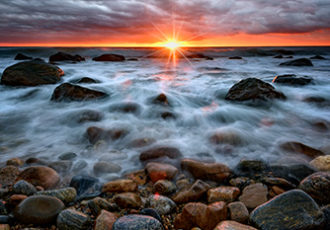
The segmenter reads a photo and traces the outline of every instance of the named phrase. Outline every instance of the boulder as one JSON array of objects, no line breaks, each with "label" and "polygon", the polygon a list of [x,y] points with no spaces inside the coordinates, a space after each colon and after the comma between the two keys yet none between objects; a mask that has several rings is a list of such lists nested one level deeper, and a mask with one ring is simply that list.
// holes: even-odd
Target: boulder
[{"label": "boulder", "polygon": [[78,62],[85,61],[85,58],[80,56],[81,55],[72,55],[67,53],[61,52],[57,52],[59,53],[54,54],[49,57],[49,61],[50,63],[57,62],[65,61],[74,62]]},{"label": "boulder", "polygon": [[118,206],[122,208],[137,208],[137,209],[141,207],[143,203],[140,196],[138,194],[129,192],[125,192],[127,193],[122,193],[115,195],[113,199]]},{"label": "boulder", "polygon": [[162,225],[158,220],[153,217],[145,215],[139,215],[133,214],[135,215],[126,215],[118,219],[114,224],[112,229],[115,230],[138,230],[142,229],[155,230],[162,230],[164,229]]},{"label": "boulder", "polygon": [[213,188],[209,190],[208,190],[207,194],[208,198],[208,202],[210,203],[218,201],[232,202],[236,200],[236,199],[240,193],[240,191],[237,187],[225,186],[218,186],[220,187]]},{"label": "boulder", "polygon": [[166,179],[170,180],[173,179],[178,172],[178,169],[175,167],[171,165],[163,163],[151,162],[149,162],[145,167],[147,174],[153,183],[158,182],[156,181]]},{"label": "boulder", "polygon": [[243,202],[237,201],[235,202],[229,203],[228,206],[229,215],[231,220],[236,221],[240,223],[245,223],[247,222],[249,218],[249,214],[248,210],[244,204]]},{"label": "boulder", "polygon": [[246,225],[244,225],[235,221],[231,221],[227,220],[219,223],[214,229],[215,230],[257,230],[256,228]]},{"label": "boulder", "polygon": [[298,66],[296,67],[305,66],[313,66],[312,62],[309,59],[305,58],[299,58],[301,59],[296,59],[294,60],[281,63],[280,66]]},{"label": "boulder", "polygon": [[310,162],[310,165],[320,171],[330,171],[330,155],[325,155],[327,156],[320,156],[314,159]]},{"label": "boulder", "polygon": [[299,188],[306,192],[308,194],[318,202],[322,204],[329,204],[330,202],[330,198],[329,194],[330,188],[330,172],[317,172],[307,177],[303,180],[301,182],[299,186]]},{"label": "boulder", "polygon": [[294,189],[296,190],[291,190],[275,197],[266,203],[262,205],[257,207],[250,215],[250,220],[258,229],[263,230],[272,230],[279,229],[298,230],[321,229],[324,221],[324,216],[322,212],[318,206],[312,198],[307,194],[301,190]]},{"label": "boulder", "polygon": [[190,159],[184,159],[181,161],[181,165],[182,169],[186,170],[192,174],[196,179],[200,179],[211,180],[219,182],[226,180],[231,174],[231,173],[230,169],[226,165],[219,163],[206,163]]},{"label": "boulder", "polygon": [[5,85],[16,86],[36,86],[46,84],[54,84],[60,81],[64,73],[61,69],[56,66],[39,61],[33,61],[27,61],[18,63],[8,67],[3,72],[1,80],[1,84]]},{"label": "boulder", "polygon": [[267,202],[268,188],[261,183],[256,183],[258,184],[252,184],[248,186],[243,189],[242,194],[239,198],[240,201],[244,203],[247,208],[251,208],[252,209],[266,202]]},{"label": "boulder", "polygon": [[141,106],[139,104],[132,102],[124,102],[122,103],[118,103],[111,105],[109,109],[110,109],[111,112],[117,112],[126,113],[139,114],[141,110]]},{"label": "boulder", "polygon": [[306,85],[311,83],[313,79],[308,77],[298,77],[294,74],[288,74],[284,75],[279,75],[274,78],[272,82],[274,83],[290,85],[299,85],[301,86]]},{"label": "boulder", "polygon": [[242,80],[234,85],[230,89],[225,97],[226,100],[233,101],[238,101],[259,100],[281,99],[285,99],[286,97],[283,93],[276,91],[274,87],[268,83],[265,82],[259,79],[253,78],[248,78],[243,80]]},{"label": "boulder", "polygon": [[91,221],[90,217],[83,213],[75,210],[73,209],[66,209],[59,213],[58,217],[57,218],[57,225],[58,229],[65,230],[87,230],[91,229],[92,225],[92,221]]},{"label": "boulder", "polygon": [[51,224],[55,222],[57,216],[62,210],[65,207],[62,201],[54,197],[42,195],[35,195],[27,198],[22,201],[16,208],[14,212],[14,216],[19,222],[27,224],[35,224],[40,225]]},{"label": "boulder", "polygon": [[113,225],[114,223],[117,219],[117,215],[116,215],[113,213],[109,212],[105,210],[102,210],[101,213],[96,219],[94,230],[111,230],[113,229]]},{"label": "boulder", "polygon": [[20,173],[16,179],[16,181],[23,180],[27,181],[35,186],[40,186],[46,189],[54,188],[59,182],[60,181],[60,177],[56,171],[51,168],[44,166],[32,166],[27,168]]},{"label": "boulder", "polygon": [[326,60],[326,58],[320,55],[316,55],[309,58],[311,59],[315,59],[322,60]]},{"label": "boulder", "polygon": [[169,106],[170,104],[167,97],[164,93],[162,93],[160,94],[153,99],[152,100],[153,104],[156,104],[164,106]]},{"label": "boulder", "polygon": [[84,84],[88,84],[99,83],[99,81],[93,79],[88,77],[84,77],[76,81],[76,83]]},{"label": "boulder", "polygon": [[29,60],[34,59],[32,57],[24,55],[25,54],[19,53],[15,56],[14,60]]},{"label": "boulder", "polygon": [[100,99],[104,98],[108,96],[106,93],[95,90],[90,89],[68,83],[64,83],[55,88],[55,89],[50,100],[59,102],[60,101],[78,101],[91,100]]},{"label": "boulder", "polygon": [[173,201],[177,203],[177,204],[190,202],[197,201],[205,195],[206,193],[210,188],[210,186],[206,183],[200,180],[196,180],[195,183],[188,188],[186,188],[180,191],[173,196]]},{"label": "boulder", "polygon": [[280,148],[286,151],[296,153],[302,154],[312,158],[325,155],[322,151],[319,150],[299,142],[285,142],[280,145]]},{"label": "boulder", "polygon": [[111,181],[103,185],[102,192],[104,193],[108,192],[112,193],[129,192],[135,192],[137,189],[138,188],[138,184],[132,180],[130,179],[118,179],[120,180]]},{"label": "boulder", "polygon": [[155,159],[160,158],[167,157],[173,159],[181,158],[182,154],[177,148],[171,147],[154,147],[156,148],[152,148],[141,153],[139,158],[140,158],[141,161],[146,161]]},{"label": "boulder", "polygon": [[125,61],[125,57],[121,55],[113,54],[103,54],[103,55],[96,57],[95,57],[91,60],[95,61],[108,62],[108,61],[112,62],[116,62]]}]

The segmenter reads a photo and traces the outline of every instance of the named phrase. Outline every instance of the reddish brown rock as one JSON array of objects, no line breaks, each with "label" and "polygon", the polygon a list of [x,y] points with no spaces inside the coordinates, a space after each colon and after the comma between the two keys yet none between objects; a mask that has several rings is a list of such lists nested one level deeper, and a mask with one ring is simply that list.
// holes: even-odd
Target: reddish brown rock
[{"label": "reddish brown rock", "polygon": [[23,165],[24,165],[24,161],[22,159],[18,158],[12,158],[8,160],[7,160],[6,164],[7,166],[11,165],[14,166],[19,167]]},{"label": "reddish brown rock", "polygon": [[235,146],[242,144],[243,142],[242,138],[239,135],[239,134],[233,131],[219,131],[215,133],[210,137],[210,142],[214,144],[227,144]]},{"label": "reddish brown rock", "polygon": [[27,181],[35,186],[40,186],[46,189],[54,188],[58,183],[60,181],[60,177],[56,171],[51,168],[44,166],[31,166],[26,169],[19,174],[16,180],[16,181],[23,180]]},{"label": "reddish brown rock", "polygon": [[216,201],[220,201],[231,202],[235,200],[238,196],[240,194],[240,190],[236,187],[226,186],[222,186],[208,190],[208,202],[211,203]]},{"label": "reddish brown rock", "polygon": [[147,176],[145,170],[142,169],[142,170],[135,171],[130,173],[124,176],[127,178],[132,180],[139,185],[145,185],[147,182]]},{"label": "reddish brown rock", "polygon": [[174,183],[168,180],[158,180],[153,186],[153,192],[156,193],[163,195],[167,195],[175,192],[176,191],[176,187]]},{"label": "reddish brown rock", "polygon": [[283,149],[283,150],[295,153],[303,154],[312,158],[325,155],[322,151],[319,150],[306,145],[302,143],[296,142],[286,142],[282,144],[281,143],[280,148]]},{"label": "reddish brown rock", "polygon": [[177,216],[174,222],[175,228],[178,229],[189,230],[193,227],[197,226],[204,230],[212,230],[221,220],[225,220],[227,216],[227,208],[224,202],[216,202],[209,205],[208,206],[202,203],[189,203],[184,206],[182,213]]},{"label": "reddish brown rock", "polygon": [[10,230],[10,225],[8,224],[0,224],[0,230]]},{"label": "reddish brown rock", "polygon": [[108,192],[116,193],[119,192],[134,192],[136,191],[138,186],[133,180],[127,179],[123,179],[119,180],[113,181],[107,183],[103,185],[102,191],[103,193]]},{"label": "reddish brown rock", "polygon": [[249,217],[249,213],[246,207],[243,202],[237,201],[238,202],[233,202],[228,204],[228,208],[230,217],[231,220],[236,221],[242,223],[246,223]]},{"label": "reddish brown rock", "polygon": [[145,161],[159,158],[166,157],[173,159],[181,158],[182,154],[178,149],[171,147],[157,147],[145,151],[140,154],[140,159],[141,161]]},{"label": "reddish brown rock", "polygon": [[270,197],[274,197],[285,192],[285,190],[277,186],[272,186],[269,192],[269,195]]},{"label": "reddish brown rock", "polygon": [[88,139],[91,144],[95,144],[99,141],[103,141],[108,142],[117,140],[123,137],[129,133],[125,130],[121,129],[116,129],[106,130],[98,127],[92,126],[88,128],[86,133]]},{"label": "reddish brown rock", "polygon": [[14,207],[21,203],[21,202],[27,198],[27,196],[22,194],[15,194],[11,196],[10,197],[8,201],[9,204]]},{"label": "reddish brown rock", "polygon": [[19,169],[17,167],[10,165],[0,169],[0,187],[5,187],[14,184],[15,180],[19,174]]},{"label": "reddish brown rock", "polygon": [[197,180],[194,184],[187,189],[180,191],[176,194],[174,195],[173,200],[174,201],[177,203],[185,203],[194,201],[198,201],[208,190],[210,187],[208,184],[200,180]]},{"label": "reddish brown rock", "polygon": [[156,181],[166,179],[170,180],[173,179],[178,172],[178,169],[175,167],[171,165],[163,163],[162,163],[151,162],[147,164],[145,168],[149,177],[153,183],[158,182]]},{"label": "reddish brown rock", "polygon": [[114,196],[114,200],[117,205],[122,208],[140,208],[142,205],[142,201],[140,196],[135,193],[126,192],[128,193],[124,193],[118,194]]},{"label": "reddish brown rock", "polygon": [[100,214],[97,218],[95,224],[94,230],[112,230],[112,227],[114,223],[117,219],[117,215],[116,215],[113,213],[109,212],[105,210],[102,210]]},{"label": "reddish brown rock", "polygon": [[243,189],[242,194],[239,198],[239,200],[245,204],[247,208],[254,208],[266,202],[267,202],[267,197],[268,191],[266,186],[265,186],[261,183],[256,183],[258,184],[253,184],[248,186]]},{"label": "reddish brown rock", "polygon": [[231,173],[230,169],[225,165],[220,163],[206,163],[190,159],[183,159],[181,162],[181,168],[188,171],[197,179],[213,180],[219,182],[223,181],[229,177]]},{"label": "reddish brown rock", "polygon": [[246,225],[241,224],[235,221],[230,221],[226,220],[228,221],[223,221],[218,224],[214,230],[257,230],[256,228]]}]

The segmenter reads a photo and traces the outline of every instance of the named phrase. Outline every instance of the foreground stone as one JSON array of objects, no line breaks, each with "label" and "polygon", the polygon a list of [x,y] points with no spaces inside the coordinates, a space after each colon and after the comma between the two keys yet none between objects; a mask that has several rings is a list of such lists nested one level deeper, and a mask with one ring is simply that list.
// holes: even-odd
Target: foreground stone
[{"label": "foreground stone", "polygon": [[242,194],[239,198],[239,200],[245,204],[247,208],[254,208],[263,203],[267,202],[267,198],[268,190],[266,186],[265,187],[262,183],[258,183],[256,184],[252,184],[248,186],[243,189]]},{"label": "foreground stone", "polygon": [[134,193],[126,192],[127,193],[122,193],[115,195],[113,199],[118,206],[122,208],[140,208],[142,205],[143,204],[141,198],[138,194]]},{"label": "foreground stone", "polygon": [[37,191],[37,189],[30,183],[24,180],[19,180],[13,185],[13,189],[12,187],[14,193],[19,194],[27,195],[27,196],[35,194]]},{"label": "foreground stone", "polygon": [[173,179],[178,172],[178,169],[175,167],[171,165],[163,163],[151,162],[147,164],[145,168],[149,177],[153,183],[158,182],[156,181],[166,179],[170,180]]},{"label": "foreground stone", "polygon": [[327,156],[320,156],[316,158],[310,162],[310,165],[316,168],[317,170],[322,171],[330,171],[330,155],[325,155]]},{"label": "foreground stone", "polygon": [[226,220],[228,221],[223,221],[218,224],[214,230],[257,230],[256,228],[246,225],[241,224],[235,221],[230,221]]},{"label": "foreground stone", "polygon": [[20,173],[16,179],[16,181],[23,180],[27,181],[35,186],[40,186],[46,189],[54,188],[58,183],[60,181],[60,177],[56,171],[51,168],[44,166],[31,166],[26,169]]},{"label": "foreground stone", "polygon": [[168,180],[158,180],[153,186],[153,192],[163,195],[168,195],[175,192],[176,190],[176,185],[172,182]]},{"label": "foreground stone", "polygon": [[59,214],[57,218],[57,227],[62,230],[82,230],[86,229],[86,230],[91,228],[91,221],[89,217],[83,213],[77,211],[73,209],[66,209]]},{"label": "foreground stone", "polygon": [[186,170],[189,172],[197,179],[213,180],[219,182],[223,181],[228,178],[231,174],[231,172],[229,168],[225,165],[220,163],[206,163],[190,159],[184,159],[181,161],[181,165],[182,169]]},{"label": "foreground stone", "polygon": [[73,177],[70,183],[70,186],[75,188],[77,192],[77,198],[78,200],[86,198],[93,198],[99,196],[101,193],[102,185],[100,184],[98,179],[93,177],[78,175]]},{"label": "foreground stone", "polygon": [[61,79],[60,77],[64,75],[64,71],[56,66],[40,61],[27,61],[25,62],[21,62],[6,68],[3,73],[1,80],[1,84],[13,86],[34,86],[46,84],[54,84],[60,81]]},{"label": "foreground stone", "polygon": [[115,62],[125,61],[125,57],[121,55],[113,54],[103,54],[103,55],[96,57],[95,57],[91,60],[95,61],[99,61],[104,62],[108,61]]},{"label": "foreground stone", "polygon": [[312,198],[307,194],[301,190],[296,189],[287,192],[275,197],[268,202],[258,207],[251,213],[250,218],[251,222],[258,228],[262,230],[272,230],[279,229],[280,225],[281,229],[298,230],[317,229],[321,229],[324,221],[324,216],[322,212],[318,206]]},{"label": "foreground stone", "polygon": [[209,205],[208,206],[202,203],[189,203],[184,206],[182,213],[178,215],[175,219],[174,226],[175,224],[176,229],[190,230],[193,227],[199,227],[204,230],[212,230],[221,220],[225,220],[227,216],[227,208],[225,202],[216,202]]},{"label": "foreground stone", "polygon": [[56,87],[51,98],[52,101],[75,101],[92,100],[104,98],[109,95],[106,94],[106,93],[86,88],[68,83],[64,83],[57,87]]},{"label": "foreground stone", "polygon": [[286,98],[284,94],[280,92],[276,91],[274,87],[268,83],[256,78],[248,78],[243,80],[242,80],[231,87],[227,94],[225,98],[226,100],[235,101],[261,100],[278,99],[284,99]]},{"label": "foreground stone", "polygon": [[85,58],[80,56],[81,55],[72,55],[67,53],[61,52],[57,52],[59,53],[54,54],[49,57],[49,61],[50,63],[55,62],[67,61],[74,62],[78,62],[85,61]]},{"label": "foreground stone", "polygon": [[41,195],[34,195],[36,196],[31,196],[23,200],[18,206],[15,210],[14,215],[17,220],[22,223],[31,224],[35,224],[39,225],[50,224],[55,222],[57,216],[62,210],[65,207],[62,201],[54,197]]},{"label": "foreground stone", "polygon": [[312,62],[308,59],[306,58],[299,58],[301,59],[297,59],[290,61],[281,63],[280,66],[298,66],[296,67],[305,66],[313,66]]},{"label": "foreground stone", "polygon": [[88,201],[87,204],[89,208],[93,214],[95,216],[99,215],[102,210],[113,211],[114,211],[118,210],[118,206],[116,204],[108,202],[106,199],[100,197],[96,197],[93,199]]},{"label": "foreground stone", "polygon": [[150,216],[142,215],[127,215],[120,218],[115,222],[113,226],[113,230],[137,230],[141,229],[156,230],[163,230],[163,226],[162,225],[158,220]]},{"label": "foreground stone", "polygon": [[113,225],[116,220],[117,220],[117,216],[114,214],[105,210],[102,210],[100,215],[97,218],[95,224],[94,230],[111,230],[113,229]]},{"label": "foreground stone", "polygon": [[308,77],[298,77],[294,74],[288,74],[284,75],[280,75],[275,77],[272,82],[274,83],[290,85],[302,85],[300,86],[306,85],[312,82],[313,79]]},{"label": "foreground stone", "polygon": [[314,158],[319,156],[323,156],[324,154],[323,152],[317,149],[311,147],[299,142],[286,142],[280,145],[281,150],[282,149],[291,152],[296,153],[303,154],[310,157]]},{"label": "foreground stone", "polygon": [[228,204],[228,209],[230,217],[231,220],[236,221],[242,223],[248,222],[247,221],[249,217],[249,213],[246,207],[243,202],[237,201],[238,202],[233,202]]},{"label": "foreground stone", "polygon": [[48,190],[42,191],[35,193],[38,195],[46,195],[55,197],[59,199],[65,203],[66,204],[70,203],[74,201],[75,201],[77,194],[76,189],[72,187],[69,187],[65,188],[52,190]]},{"label": "foreground stone", "polygon": [[240,194],[240,190],[236,187],[226,186],[222,186],[208,190],[208,194],[207,192],[208,198],[208,202],[211,203],[216,201],[220,201],[231,202],[235,200],[238,196]]},{"label": "foreground stone", "polygon": [[169,198],[161,195],[152,195],[147,199],[146,206],[154,209],[161,215],[165,215],[170,213],[176,208],[176,204]]},{"label": "foreground stone", "polygon": [[183,203],[198,201],[202,196],[206,194],[206,193],[210,188],[210,186],[206,183],[200,180],[196,180],[196,182],[188,188],[182,190],[177,193],[173,196],[173,201],[178,204]]},{"label": "foreground stone", "polygon": [[130,179],[123,179],[119,180],[113,181],[107,183],[103,185],[102,192],[104,193],[109,192],[113,193],[122,192],[134,192],[136,191],[138,187],[137,183]]},{"label": "foreground stone", "polygon": [[318,202],[323,203],[321,204],[326,204],[330,203],[330,198],[329,194],[330,190],[330,172],[317,172],[307,177],[303,180],[301,182],[299,186],[299,188],[306,192],[308,194]]}]

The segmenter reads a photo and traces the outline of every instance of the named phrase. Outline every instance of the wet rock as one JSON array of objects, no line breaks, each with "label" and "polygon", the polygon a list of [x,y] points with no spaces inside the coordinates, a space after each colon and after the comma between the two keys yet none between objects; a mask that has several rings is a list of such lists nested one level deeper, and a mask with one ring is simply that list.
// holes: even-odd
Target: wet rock
[{"label": "wet rock", "polygon": [[7,215],[7,213],[8,215],[7,210],[5,206],[5,202],[1,200],[0,201],[0,215]]},{"label": "wet rock", "polygon": [[159,195],[155,194],[157,195],[152,195],[148,197],[146,204],[146,206],[154,209],[161,215],[165,215],[169,214],[176,208],[176,204],[169,198],[161,195]]},{"label": "wet rock", "polygon": [[64,153],[59,156],[59,159],[62,160],[71,160],[77,157],[77,154],[73,152],[66,152],[68,153]]},{"label": "wet rock", "polygon": [[165,120],[170,119],[176,119],[177,116],[173,113],[169,111],[163,111],[165,112],[161,112],[160,116]]},{"label": "wet rock", "polygon": [[167,157],[173,159],[181,158],[182,154],[177,148],[171,147],[156,147],[145,151],[140,154],[140,160],[143,161],[152,160],[158,158]]},{"label": "wet rock", "polygon": [[228,204],[228,209],[230,217],[231,220],[236,221],[242,223],[246,223],[249,217],[249,213],[246,207],[243,202],[237,201]]},{"label": "wet rock", "polygon": [[86,161],[84,160],[78,160],[74,165],[72,171],[74,172],[78,172],[87,167],[88,165]]},{"label": "wet rock", "polygon": [[137,183],[130,179],[121,179],[119,180],[111,181],[103,185],[102,192],[104,193],[108,192],[112,193],[129,192],[134,192],[136,191],[138,187]]},{"label": "wet rock", "polygon": [[273,52],[278,53],[284,55],[294,55],[295,54],[294,51],[281,49],[276,49],[274,50],[270,50]]},{"label": "wet rock", "polygon": [[58,198],[66,204],[70,203],[74,201],[75,201],[77,194],[76,189],[72,187],[68,187],[66,188],[51,190],[40,191],[35,194],[40,195],[46,195]]},{"label": "wet rock", "polygon": [[19,174],[16,180],[16,181],[23,180],[27,181],[35,186],[40,186],[46,189],[54,188],[59,182],[60,181],[60,177],[56,171],[51,168],[44,166],[32,166],[27,168]]},{"label": "wet rock", "polygon": [[141,139],[136,139],[132,141],[129,145],[130,147],[135,148],[139,148],[147,146],[152,144],[156,142],[156,140],[152,138],[139,138]]},{"label": "wet rock", "polygon": [[[209,56],[207,56],[201,53],[195,53],[185,56],[189,59],[200,59],[213,60],[213,58]],[[182,58],[181,54],[180,57]]]},{"label": "wet rock", "polygon": [[69,172],[71,168],[73,163],[71,162],[73,161],[67,160],[59,160],[61,161],[57,161],[51,162],[52,163],[48,164],[48,168],[49,167],[60,173],[65,173]]},{"label": "wet rock", "polygon": [[210,203],[218,201],[233,202],[237,198],[240,193],[240,191],[237,187],[225,186],[221,186],[219,187],[210,189],[207,194],[208,198],[208,202]]},{"label": "wet rock", "polygon": [[1,84],[13,86],[34,86],[46,84],[54,84],[60,81],[61,79],[60,77],[64,75],[64,71],[56,66],[42,62],[38,61],[27,61],[18,63],[6,68],[3,73],[1,80]]},{"label": "wet rock", "polygon": [[72,209],[67,209],[59,213],[57,220],[57,227],[62,230],[76,230],[91,229],[92,226],[90,218],[85,214]]},{"label": "wet rock", "polygon": [[291,190],[287,192],[275,197],[268,202],[258,207],[251,213],[250,217],[250,221],[258,228],[262,230],[268,230],[279,229],[279,225],[282,229],[298,230],[317,229],[322,229],[322,225],[324,221],[324,216],[322,212],[318,206],[312,198],[304,192],[300,190]]},{"label": "wet rock", "polygon": [[242,194],[239,198],[240,201],[244,203],[247,208],[254,208],[266,202],[267,202],[267,198],[268,190],[266,186],[265,186],[261,183],[256,183],[258,184],[253,184],[248,186],[243,189]]},{"label": "wet rock", "polygon": [[100,82],[96,80],[88,77],[84,77],[82,78],[77,80],[76,83],[81,84],[89,84],[98,83]]},{"label": "wet rock", "polygon": [[230,179],[229,184],[233,186],[238,187],[241,191],[245,187],[251,184],[255,184],[255,181],[254,180],[247,177],[236,177],[238,178],[234,178]]},{"label": "wet rock", "polygon": [[203,197],[210,188],[210,186],[206,183],[200,180],[196,180],[196,182],[188,188],[180,191],[173,196],[173,201],[179,204],[180,203],[185,203],[194,201],[198,201],[199,199]]},{"label": "wet rock", "polygon": [[235,60],[239,60],[244,59],[242,57],[238,56],[231,56],[233,57],[229,57],[228,59]]},{"label": "wet rock", "polygon": [[330,226],[330,204],[329,204],[325,206],[321,209],[324,214],[325,219],[324,226]]},{"label": "wet rock", "polygon": [[299,66],[297,67],[304,66],[313,66],[312,62],[308,59],[306,58],[299,58],[301,59],[296,59],[294,60],[281,63],[280,66]]},{"label": "wet rock", "polygon": [[277,55],[275,56],[274,57],[274,58],[281,59],[284,57],[281,55]]},{"label": "wet rock", "polygon": [[216,202],[209,205],[208,206],[202,203],[189,203],[184,206],[182,213],[178,215],[175,219],[174,224],[177,229],[189,230],[193,227],[197,226],[204,230],[212,230],[221,220],[225,220],[227,216],[227,208],[225,202]]},{"label": "wet rock", "polygon": [[122,168],[118,165],[113,163],[102,161],[95,163],[93,167],[94,174],[97,176],[104,174],[113,173],[119,172],[121,169]]},{"label": "wet rock", "polygon": [[113,141],[117,140],[127,135],[128,131],[123,129],[119,129],[105,130],[101,128],[93,126],[87,129],[87,136],[90,143],[94,144],[98,142],[99,141],[104,141],[108,142],[112,140]]},{"label": "wet rock", "polygon": [[90,89],[68,83],[64,83],[55,88],[55,89],[51,98],[52,101],[58,101],[56,102],[65,101],[78,101],[91,100],[100,99],[104,98],[108,96],[106,93],[95,90]]},{"label": "wet rock", "polygon": [[49,61],[50,63],[57,62],[67,61],[74,62],[74,63],[77,62],[85,61],[85,58],[80,56],[81,55],[72,55],[67,53],[61,52],[57,52],[59,53],[54,54],[49,57]]},{"label": "wet rock", "polygon": [[158,182],[156,181],[166,179],[170,180],[173,179],[178,172],[178,169],[175,167],[171,165],[163,163],[151,162],[147,164],[145,168],[147,173],[149,177],[153,183]]},{"label": "wet rock", "polygon": [[126,113],[139,114],[141,110],[141,106],[139,104],[131,102],[125,102],[123,103],[119,103],[111,105],[109,109],[110,109],[111,112],[117,112]]},{"label": "wet rock", "polygon": [[103,114],[101,112],[94,110],[83,110],[75,115],[75,119],[78,123],[93,122],[101,121],[103,118]]},{"label": "wet rock", "polygon": [[286,151],[296,153],[303,154],[310,157],[314,158],[316,157],[325,155],[323,152],[317,149],[311,147],[299,142],[286,142],[282,144],[281,143],[280,148]]},{"label": "wet rock", "polygon": [[288,74],[284,75],[279,75],[274,78],[272,82],[274,83],[290,85],[302,85],[300,86],[306,85],[311,83],[313,79],[308,77],[298,77],[294,74]]},{"label": "wet rock", "polygon": [[14,207],[15,207],[19,204],[28,197],[26,195],[18,194],[13,194],[15,195],[11,195],[8,200],[8,202],[9,206]]},{"label": "wet rock", "polygon": [[283,178],[273,177],[265,177],[260,180],[265,184],[276,186],[278,186],[282,187],[286,189],[292,189],[296,187],[295,185]]},{"label": "wet rock", "polygon": [[155,104],[156,104],[164,106],[169,106],[170,104],[167,97],[164,93],[162,93],[160,94],[151,101]]},{"label": "wet rock", "polygon": [[35,194],[37,191],[37,189],[31,184],[24,180],[18,180],[13,186],[13,192],[17,194],[21,194],[29,196]]},{"label": "wet rock", "polygon": [[2,187],[6,187],[10,185],[14,184],[15,180],[19,174],[19,169],[17,167],[10,165],[11,166],[7,166],[0,169],[0,185],[1,183]]},{"label": "wet rock", "polygon": [[102,185],[100,184],[98,179],[93,177],[81,175],[78,175],[73,177],[70,183],[70,187],[74,187],[76,189],[77,195],[77,200],[91,198],[101,195],[101,191]]},{"label": "wet rock", "polygon": [[316,158],[310,162],[310,165],[320,171],[330,171],[330,155],[325,155],[327,156],[320,156]]},{"label": "wet rock", "polygon": [[156,230],[162,230],[164,229],[161,223],[156,219],[150,216],[142,215],[137,215],[133,214],[135,215],[127,215],[120,218],[115,222],[113,226],[113,230],[137,230],[141,229]]},{"label": "wet rock", "polygon": [[216,144],[227,144],[235,146],[241,145],[243,142],[242,138],[239,135],[239,134],[233,131],[219,131],[211,135],[210,140],[211,143]]},{"label": "wet rock", "polygon": [[29,224],[36,224],[40,225],[49,224],[55,222],[57,216],[62,210],[65,207],[62,201],[54,197],[41,195],[35,195],[27,198],[19,204],[15,210],[14,215],[17,220],[22,223]]},{"label": "wet rock", "polygon": [[277,186],[272,186],[269,192],[269,197],[274,197],[281,194],[285,192],[285,190]]},{"label": "wet rock", "polygon": [[100,215],[97,218],[95,224],[94,230],[111,230],[113,229],[113,225],[114,223],[117,219],[117,215],[116,215],[113,213],[109,212],[105,210],[102,210]]},{"label": "wet rock", "polygon": [[121,55],[113,54],[103,54],[103,55],[96,57],[95,57],[91,60],[95,61],[99,61],[104,62],[108,61],[115,62],[125,61],[125,57]]},{"label": "wet rock", "polygon": [[24,161],[22,159],[18,158],[12,158],[8,160],[7,160],[6,164],[7,166],[11,165],[14,166],[19,167],[23,165],[24,165]]},{"label": "wet rock", "polygon": [[24,55],[25,54],[19,53],[15,56],[14,60],[31,60],[32,58],[32,57]]},{"label": "wet rock", "polygon": [[236,175],[243,177],[255,178],[269,171],[269,165],[266,163],[262,161],[258,160],[246,160],[244,159],[239,162],[234,171]]},{"label": "wet rock", "polygon": [[325,60],[326,60],[326,58],[320,55],[316,55],[312,57],[309,58],[312,59]]},{"label": "wet rock", "polygon": [[301,182],[299,186],[300,190],[301,189],[311,196],[315,200],[320,203],[326,204],[330,203],[330,198],[329,194],[330,188],[330,172],[317,172],[307,177],[303,180]]},{"label": "wet rock", "polygon": [[197,179],[213,180],[218,182],[226,180],[231,174],[231,172],[229,168],[225,165],[220,163],[206,163],[190,159],[184,159],[181,161],[181,165],[182,169],[186,170],[189,172]]},{"label": "wet rock", "polygon": [[163,195],[168,195],[174,193],[176,191],[176,187],[174,183],[168,180],[158,180],[153,186],[153,192],[156,193]]},{"label": "wet rock", "polygon": [[102,210],[113,211],[117,210],[118,208],[118,206],[116,204],[110,203],[105,199],[103,198],[97,197],[93,199],[88,201],[88,206],[93,214],[94,215],[96,216],[99,215]]},{"label": "wet rock", "polygon": [[282,92],[276,91],[274,87],[268,83],[265,82],[259,79],[253,78],[248,78],[243,80],[242,80],[234,85],[230,89],[225,97],[226,100],[233,101],[240,101],[257,100],[261,100],[263,101],[273,99],[285,99],[286,97]]},{"label": "wet rock", "polygon": [[155,209],[151,208],[146,208],[142,209],[139,213],[139,214],[144,215],[150,216],[153,217],[162,223],[162,219],[159,214]]},{"label": "wet rock", "polygon": [[140,170],[134,171],[124,176],[127,178],[132,180],[139,185],[145,185],[147,182],[147,177],[146,173],[144,169]]},{"label": "wet rock", "polygon": [[118,194],[114,196],[114,200],[117,205],[122,208],[140,208],[142,205],[143,204],[141,199],[140,196],[135,193],[134,193],[126,192],[128,193],[124,193]]},{"label": "wet rock", "polygon": [[256,228],[246,225],[244,225],[235,221],[231,221],[227,220],[219,223],[214,229],[215,230],[257,230]]},{"label": "wet rock", "polygon": [[131,58],[127,59],[127,61],[138,61],[138,59],[136,58]]}]

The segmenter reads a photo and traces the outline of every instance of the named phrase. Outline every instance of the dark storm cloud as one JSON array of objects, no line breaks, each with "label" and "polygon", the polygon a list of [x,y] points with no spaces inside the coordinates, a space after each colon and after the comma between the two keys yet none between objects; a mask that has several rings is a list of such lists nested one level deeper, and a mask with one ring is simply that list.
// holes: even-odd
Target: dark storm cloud
[{"label": "dark storm cloud", "polygon": [[251,0],[130,0],[56,0],[49,1],[33,0],[1,0],[0,5],[0,12],[1,16],[0,27],[1,34],[0,42],[26,41],[38,39],[65,38],[72,36],[100,36],[104,33],[108,36],[141,34],[150,29],[153,25],[171,25],[171,18],[174,17],[178,25],[183,23],[185,30],[192,33],[225,34],[233,34],[241,32],[252,34],[277,33],[298,33],[311,32],[322,29],[330,29],[330,0],[291,0],[287,1]]}]

